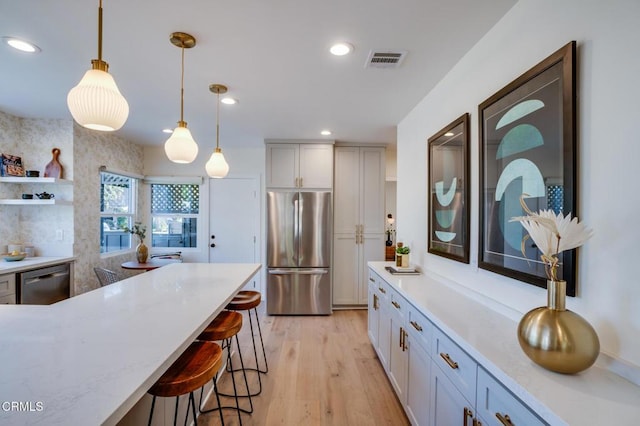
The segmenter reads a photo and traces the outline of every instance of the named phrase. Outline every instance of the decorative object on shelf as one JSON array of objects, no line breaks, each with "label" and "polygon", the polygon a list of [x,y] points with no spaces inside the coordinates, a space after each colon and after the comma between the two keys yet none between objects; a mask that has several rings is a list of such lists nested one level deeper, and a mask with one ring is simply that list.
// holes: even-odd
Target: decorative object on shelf
[{"label": "decorative object on shelf", "polygon": [[529,237],[542,253],[541,257],[547,276],[547,306],[535,308],[524,315],[518,326],[518,339],[521,347],[527,356],[538,365],[555,372],[569,374],[577,373],[590,367],[597,359],[600,347],[598,336],[592,327],[583,317],[565,308],[566,282],[558,277],[559,254],[563,251],[577,248],[592,236],[593,232],[569,214],[565,217],[561,214],[556,215],[552,210],[541,210],[538,214],[529,210],[524,200],[527,194],[522,194],[521,203],[527,216],[515,217],[510,220],[521,223],[528,233],[521,241],[523,254],[525,250],[525,244]]},{"label": "decorative object on shelf", "polygon": [[469,217],[470,191],[468,187],[469,179],[469,114],[464,114],[442,129],[428,140],[428,184],[429,192],[428,201],[429,205],[428,216],[428,252],[464,263],[469,263],[470,222]]},{"label": "decorative object on shelf", "polygon": [[193,48],[196,44],[196,40],[192,35],[181,32],[173,32],[170,38],[171,43],[177,47],[181,48],[181,55],[182,61],[181,74],[180,119],[177,126],[173,131],[171,135],[164,145],[165,153],[170,161],[183,164],[190,163],[194,161],[198,153],[198,146],[191,134],[184,119],[184,49]]},{"label": "decorative object on shelf", "polygon": [[60,178],[61,179],[63,175],[63,167],[59,161],[59,157],[61,152],[59,148],[52,148],[52,159],[45,167],[44,173],[44,177]]},{"label": "decorative object on shelf", "polygon": [[43,199],[46,200],[55,198],[55,196],[56,195],[45,192],[41,193],[37,193],[35,194],[39,199]]},{"label": "decorative object on shelf", "polygon": [[22,195],[22,199],[33,199],[33,194],[27,193],[23,193]]},{"label": "decorative object on shelf", "polygon": [[37,170],[27,170],[26,173],[26,177],[39,177],[40,172]]},{"label": "decorative object on shelf", "polygon": [[9,154],[4,154],[4,153],[0,155],[1,159],[0,168],[0,176],[12,176],[21,177],[25,174],[23,165],[21,157]]},{"label": "decorative object on shelf", "polygon": [[229,173],[229,166],[225,159],[221,149],[219,147],[219,116],[220,94],[223,94],[227,92],[227,87],[220,84],[211,84],[209,87],[210,91],[217,94],[216,132],[216,147],[210,158],[205,166],[208,175],[213,178],[223,178]]},{"label": "decorative object on shelf", "polygon": [[[479,105],[480,173],[478,267],[544,288],[546,284],[545,270],[540,263],[527,260],[537,257],[537,249],[531,246],[527,247],[527,256],[522,256],[520,243],[524,234],[522,227],[508,221],[510,217],[523,215],[518,199],[522,193],[528,193],[539,208],[552,209],[555,213],[570,212],[577,216],[576,115],[576,42],[572,41],[555,52]],[[575,296],[576,263],[574,250],[567,250],[559,256],[558,272],[567,283],[567,295]]]},{"label": "decorative object on shelf", "polygon": [[102,0],[100,0],[98,12],[98,59],[91,60],[92,68],[85,73],[79,84],[70,90],[67,97],[68,107],[75,121],[82,126],[89,129],[103,131],[112,131],[120,129],[127,120],[129,112],[129,105],[120,92],[113,78],[108,72],[108,63],[102,60]]},{"label": "decorative object on shelf", "polygon": [[396,249],[396,266],[405,268],[409,268],[409,257],[410,249],[408,246],[404,246],[403,242],[398,242]]},{"label": "decorative object on shelf", "polygon": [[144,239],[146,235],[146,226],[142,225],[140,222],[136,222],[132,228],[126,226],[122,228],[125,231],[137,236],[139,238],[139,242],[136,248],[136,258],[139,263],[146,263],[148,256],[148,247],[144,243]]},{"label": "decorative object on shelf", "polygon": [[387,247],[391,247],[393,244],[393,235],[395,231],[394,230],[393,226],[395,222],[395,220],[390,212],[387,216],[387,229],[386,233],[387,235],[387,239],[385,243]]}]

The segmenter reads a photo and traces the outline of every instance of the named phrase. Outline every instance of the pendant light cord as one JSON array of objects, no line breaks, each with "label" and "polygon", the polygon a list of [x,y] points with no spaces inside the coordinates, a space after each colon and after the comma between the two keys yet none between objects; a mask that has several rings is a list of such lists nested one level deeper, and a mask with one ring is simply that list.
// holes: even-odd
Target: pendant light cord
[{"label": "pendant light cord", "polygon": [[216,151],[220,150],[219,149],[219,106],[220,102],[219,100],[220,90],[217,90],[217,104],[216,123]]},{"label": "pendant light cord", "polygon": [[180,117],[180,123],[184,123],[183,117],[184,105],[184,46],[182,46],[181,49],[182,62],[181,71],[181,98]]},{"label": "pendant light cord", "polygon": [[99,3],[98,24],[98,61],[102,63],[102,19],[103,15],[102,0],[100,0]]}]

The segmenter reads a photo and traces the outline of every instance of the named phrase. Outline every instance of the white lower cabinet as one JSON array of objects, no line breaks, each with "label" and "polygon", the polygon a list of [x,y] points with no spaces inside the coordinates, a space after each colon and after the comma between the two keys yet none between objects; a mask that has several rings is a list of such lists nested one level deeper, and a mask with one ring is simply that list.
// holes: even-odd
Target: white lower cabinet
[{"label": "white lower cabinet", "polygon": [[406,337],[407,355],[407,382],[405,410],[412,424],[422,426],[429,425],[429,417],[431,370],[431,364],[430,351],[433,326],[427,319],[410,305]]},{"label": "white lower cabinet", "polygon": [[483,367],[478,367],[477,390],[478,388],[477,413],[483,425],[520,425],[535,426],[547,424],[542,420],[503,385],[486,371]]},{"label": "white lower cabinet", "polygon": [[411,301],[406,298],[378,274],[369,270],[369,336],[391,383],[412,425],[444,426],[455,425],[471,426],[506,425],[523,425],[530,426],[547,425],[530,408],[523,403],[443,331],[433,325],[432,321]]},{"label": "white lower cabinet", "polygon": [[408,308],[406,301],[398,296],[397,292],[391,290],[390,304],[391,344],[389,359],[388,375],[392,385],[401,403],[406,405],[407,360],[407,354],[405,322],[405,312]]},{"label": "white lower cabinet", "polygon": [[12,273],[13,274],[6,274],[0,275],[0,304],[16,304],[16,298],[15,279],[16,275]]}]

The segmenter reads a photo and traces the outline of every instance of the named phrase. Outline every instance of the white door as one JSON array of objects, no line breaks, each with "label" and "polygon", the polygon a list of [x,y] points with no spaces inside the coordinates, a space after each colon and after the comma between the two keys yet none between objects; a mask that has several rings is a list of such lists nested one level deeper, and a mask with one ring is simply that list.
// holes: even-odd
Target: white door
[{"label": "white door", "polygon": [[[211,179],[210,191],[209,256],[210,263],[260,263],[260,208],[259,179],[255,177],[228,177],[223,179]],[[245,288],[261,291],[259,272]]]}]

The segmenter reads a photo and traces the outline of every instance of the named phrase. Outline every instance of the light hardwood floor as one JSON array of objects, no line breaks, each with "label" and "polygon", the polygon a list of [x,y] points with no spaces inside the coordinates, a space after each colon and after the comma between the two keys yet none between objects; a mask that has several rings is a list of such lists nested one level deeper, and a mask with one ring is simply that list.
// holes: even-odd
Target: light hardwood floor
[{"label": "light hardwood floor", "polygon": [[[262,376],[263,392],[253,399],[254,409],[253,415],[242,414],[242,423],[248,425],[409,425],[408,421],[367,336],[367,310],[335,311],[331,316],[266,316],[264,309],[259,309],[262,328],[269,365],[269,373]],[[245,323],[240,335],[243,358],[253,360],[248,320],[245,312]],[[199,416],[198,423],[205,425],[220,425],[219,413],[213,412]],[[237,413],[231,410],[224,410],[225,425],[238,425]],[[229,374],[225,374],[218,383],[222,391],[227,392],[232,389]],[[251,389],[257,389],[256,373],[252,372],[249,377]],[[233,402],[231,398],[223,398],[223,406]],[[214,398],[208,403],[207,408],[216,405]],[[236,373],[236,379],[242,379],[241,373]],[[246,406],[246,400],[241,400],[241,405]]]}]

